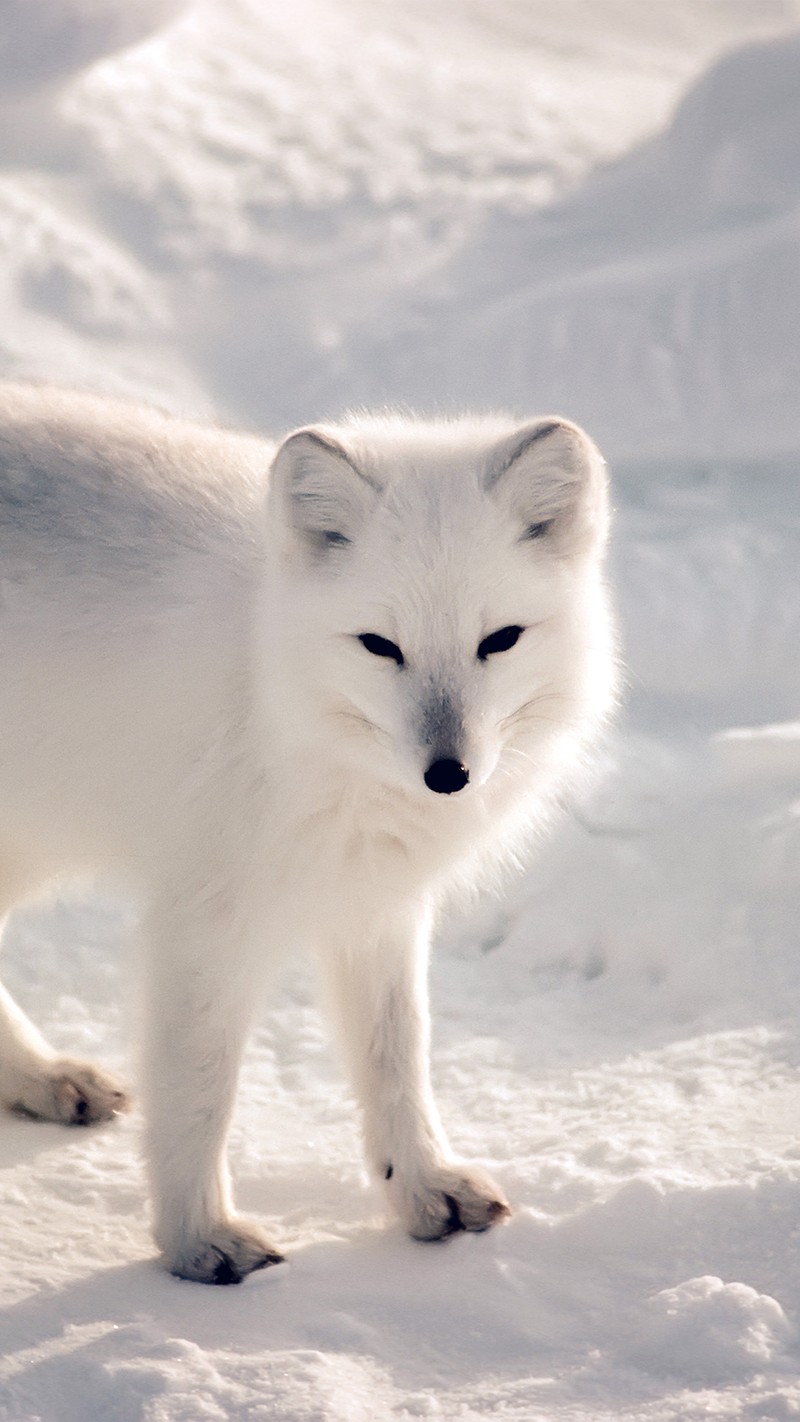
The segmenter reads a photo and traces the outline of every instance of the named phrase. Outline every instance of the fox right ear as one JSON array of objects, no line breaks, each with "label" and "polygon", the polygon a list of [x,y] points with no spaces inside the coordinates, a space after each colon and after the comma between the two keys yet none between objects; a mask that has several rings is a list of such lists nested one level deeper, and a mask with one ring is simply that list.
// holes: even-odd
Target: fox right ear
[{"label": "fox right ear", "polygon": [[380,489],[376,481],[356,464],[351,454],[337,438],[322,428],[308,427],[289,435],[280,446],[273,462],[271,498],[278,503],[277,513],[283,524],[309,552],[323,555],[352,543],[367,520]]},{"label": "fox right ear", "polygon": [[560,417],[547,417],[522,426],[494,448],[487,472],[486,486],[508,505],[526,530],[525,538],[536,540],[552,532],[553,546],[574,546],[576,539],[602,544],[608,528],[608,495],[605,463],[595,445],[580,427]]}]

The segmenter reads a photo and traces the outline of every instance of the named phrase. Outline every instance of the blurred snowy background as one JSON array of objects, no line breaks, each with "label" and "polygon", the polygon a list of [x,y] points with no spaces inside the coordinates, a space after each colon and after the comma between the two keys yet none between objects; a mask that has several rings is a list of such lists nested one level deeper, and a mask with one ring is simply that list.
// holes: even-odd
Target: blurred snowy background
[{"label": "blurred snowy background", "polygon": [[[4,1422],[363,1421],[425,1417],[506,1422],[684,1422],[709,1416],[775,1422],[800,1416],[800,1027],[800,468],[800,0],[137,0],[0,0],[0,372],[117,391],[272,434],[352,405],[405,404],[423,411],[508,407],[522,416],[557,411],[583,422],[604,448],[616,479],[617,526],[613,562],[628,669],[628,699],[592,801],[574,808],[521,885],[448,933],[435,963],[435,1078],[456,1146],[489,1162],[519,1209],[506,1230],[427,1249],[382,1228],[379,1201],[362,1178],[355,1118],[302,972],[291,978],[259,1027],[248,1059],[232,1151],[242,1207],[263,1214],[293,1261],[231,1292],[207,1291],[166,1278],[151,1265],[134,1118],[91,1136],[10,1119],[0,1122],[0,1417]],[[58,1044],[132,1071],[122,910],[101,900],[20,916],[8,936],[6,979]]]}]

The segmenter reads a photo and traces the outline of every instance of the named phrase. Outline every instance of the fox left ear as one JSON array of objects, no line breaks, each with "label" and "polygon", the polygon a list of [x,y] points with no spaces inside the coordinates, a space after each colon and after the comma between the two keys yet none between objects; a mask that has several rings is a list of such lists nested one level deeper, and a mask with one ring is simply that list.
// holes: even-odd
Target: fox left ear
[{"label": "fox left ear", "polygon": [[523,426],[493,448],[486,473],[486,488],[508,503],[523,527],[523,537],[533,539],[551,537],[562,546],[603,541],[607,533],[609,517],[606,465],[596,446],[579,426],[558,417],[548,417]]},{"label": "fox left ear", "polygon": [[280,528],[317,560],[351,544],[368,519],[381,490],[369,473],[357,466],[354,458],[340,440],[323,428],[309,427],[297,431],[286,438],[275,456],[271,476],[270,501]]}]

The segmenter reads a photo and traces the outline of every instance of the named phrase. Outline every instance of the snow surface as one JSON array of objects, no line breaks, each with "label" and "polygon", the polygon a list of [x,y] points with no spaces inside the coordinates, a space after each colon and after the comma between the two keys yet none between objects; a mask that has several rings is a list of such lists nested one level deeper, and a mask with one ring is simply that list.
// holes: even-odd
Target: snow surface
[{"label": "snow surface", "polygon": [[[509,1225],[490,1234],[423,1247],[386,1224],[361,1166],[357,1121],[301,964],[263,1015],[248,1054],[231,1151],[241,1207],[263,1217],[291,1260],[233,1290],[208,1290],[166,1277],[151,1261],[135,1116],[98,1131],[73,1132],[8,1116],[0,1124],[0,1418],[5,1422],[257,1422],[351,1422],[439,1417],[447,1422],[686,1422],[709,1417],[778,1422],[800,1416],[800,956],[800,658],[800,401],[800,49],[798,0],[378,0],[197,0],[5,1],[0,49],[0,368],[142,395],[182,410],[279,430],[357,403],[408,402],[425,409],[502,405],[528,414],[556,408],[587,423],[615,464],[618,514],[613,566],[629,673],[626,706],[590,800],[573,806],[527,876],[508,893],[449,926],[434,962],[435,1081],[455,1146],[492,1166],[517,1208]],[[133,1071],[129,911],[98,896],[16,917],[4,953],[7,983],[58,1046]]]}]

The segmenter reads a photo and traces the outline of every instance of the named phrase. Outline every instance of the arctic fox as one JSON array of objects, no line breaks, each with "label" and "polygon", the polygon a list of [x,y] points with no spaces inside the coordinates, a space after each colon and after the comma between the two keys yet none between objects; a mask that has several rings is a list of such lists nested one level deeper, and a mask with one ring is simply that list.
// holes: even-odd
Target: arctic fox
[{"label": "arctic fox", "polygon": [[[281,949],[305,942],[317,952],[361,1111],[368,1163],[408,1231],[419,1240],[486,1228],[510,1212],[502,1191],[482,1170],[454,1159],[434,1104],[428,1070],[427,958],[433,920],[446,895],[518,853],[570,776],[614,699],[614,642],[602,569],[609,514],[605,465],[587,435],[564,419],[463,418],[449,422],[361,416],[296,431],[280,444],[183,423],[152,410],[94,397],[14,384],[0,387],[0,887],[3,914],[64,872],[106,871],[141,903],[148,1000],[143,1087],[155,1237],[167,1268],[184,1278],[230,1284],[281,1257],[260,1226],[235,1214],[225,1156],[226,1135],[257,981]],[[0,1102],[47,1119],[83,1123],[107,1118],[128,1104],[120,1084],[91,1064],[60,1058],[0,987]]]}]

